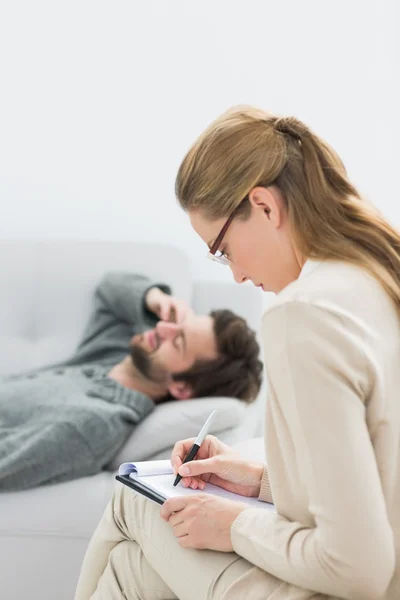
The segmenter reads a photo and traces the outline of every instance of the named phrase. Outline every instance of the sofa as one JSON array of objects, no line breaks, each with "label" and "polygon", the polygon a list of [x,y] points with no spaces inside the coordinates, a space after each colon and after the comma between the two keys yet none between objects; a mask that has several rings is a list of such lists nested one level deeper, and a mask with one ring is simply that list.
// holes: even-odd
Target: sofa
[{"label": "sofa", "polygon": [[[54,363],[67,358],[77,344],[89,315],[93,291],[105,272],[115,270],[145,273],[156,281],[164,281],[171,285],[174,294],[188,301],[199,314],[223,307],[230,308],[247,319],[253,329],[257,329],[261,319],[262,299],[260,291],[249,285],[210,281],[193,281],[188,257],[180,249],[155,244],[77,241],[33,241],[1,240],[0,245],[0,276],[4,284],[0,300],[0,339],[1,349],[0,376],[8,375]],[[4,600],[72,600],[81,562],[89,540],[113,491],[116,470],[121,462],[154,458],[168,458],[175,440],[196,435],[213,408],[218,408],[218,416],[212,432],[228,444],[235,445],[245,457],[263,459],[262,432],[265,391],[263,387],[256,401],[249,406],[232,398],[207,398],[161,404],[137,428],[107,470],[93,476],[21,492],[0,494],[0,597]]]}]

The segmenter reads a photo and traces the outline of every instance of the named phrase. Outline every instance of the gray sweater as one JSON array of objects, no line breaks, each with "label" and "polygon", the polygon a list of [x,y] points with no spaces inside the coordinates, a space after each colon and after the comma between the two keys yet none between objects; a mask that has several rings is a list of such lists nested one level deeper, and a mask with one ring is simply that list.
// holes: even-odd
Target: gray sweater
[{"label": "gray sweater", "polygon": [[0,491],[20,490],[45,484],[59,482],[94,474],[105,468],[127,440],[134,428],[155,406],[150,398],[139,392],[126,388],[106,375],[112,367],[128,355],[130,336],[154,326],[158,318],[143,305],[146,291],[155,285],[170,294],[168,286],[152,283],[144,276],[114,272],[106,275],[97,287],[94,298],[94,309],[81,341],[74,355],[64,362],[50,367],[0,379]]}]

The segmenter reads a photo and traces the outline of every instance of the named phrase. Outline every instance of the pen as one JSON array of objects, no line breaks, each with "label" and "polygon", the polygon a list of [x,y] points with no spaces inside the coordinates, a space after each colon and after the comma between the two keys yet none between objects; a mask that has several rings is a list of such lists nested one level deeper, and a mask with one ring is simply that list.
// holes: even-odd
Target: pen
[{"label": "pen", "polygon": [[[210,428],[212,422],[218,410],[214,410],[210,415],[201,430],[188,454],[184,460],[182,464],[189,462],[194,459],[202,443],[207,435]],[[176,486],[183,477],[178,473],[172,486]]]}]

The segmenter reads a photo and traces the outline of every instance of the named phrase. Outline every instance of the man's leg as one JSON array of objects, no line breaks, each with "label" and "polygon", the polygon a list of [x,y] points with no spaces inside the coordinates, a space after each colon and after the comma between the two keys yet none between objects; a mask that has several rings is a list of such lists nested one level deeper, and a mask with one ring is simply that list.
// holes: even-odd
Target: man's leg
[{"label": "man's leg", "polygon": [[90,543],[83,564],[74,600],[167,600],[264,600],[270,598],[277,600],[298,600],[321,599],[324,597],[283,583],[271,575],[259,569],[234,553],[225,553],[206,550],[185,549],[180,547],[169,525],[160,518],[160,506],[119,484]]}]

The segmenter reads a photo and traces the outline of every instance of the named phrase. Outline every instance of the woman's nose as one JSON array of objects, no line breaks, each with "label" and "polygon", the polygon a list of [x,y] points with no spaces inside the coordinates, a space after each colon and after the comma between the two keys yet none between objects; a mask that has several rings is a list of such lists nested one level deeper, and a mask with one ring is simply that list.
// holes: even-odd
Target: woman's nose
[{"label": "woman's nose", "polygon": [[237,267],[233,266],[231,262],[230,266],[235,282],[240,284],[245,282],[250,279],[248,278],[250,277],[245,276]]}]

